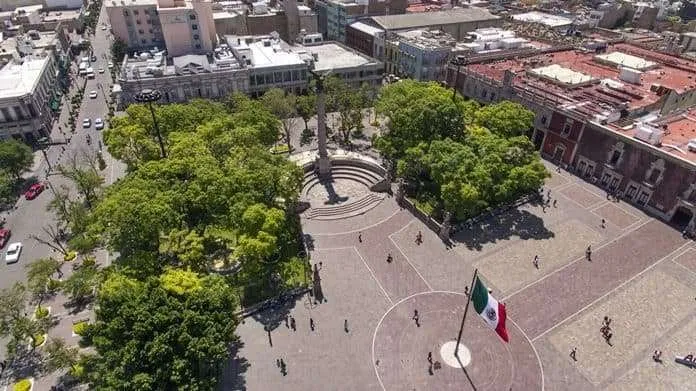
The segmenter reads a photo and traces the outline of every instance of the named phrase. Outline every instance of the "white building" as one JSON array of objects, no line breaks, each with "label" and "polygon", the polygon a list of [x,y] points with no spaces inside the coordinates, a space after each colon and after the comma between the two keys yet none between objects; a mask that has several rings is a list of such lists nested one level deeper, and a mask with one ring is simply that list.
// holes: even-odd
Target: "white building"
[{"label": "white building", "polygon": [[539,23],[558,31],[565,31],[572,26],[573,20],[569,18],[557,15],[550,14],[536,11],[528,12],[511,16],[515,21],[527,23]]},{"label": "white building", "polygon": [[22,60],[10,62],[0,70],[0,139],[7,139],[11,137],[25,141],[30,144],[34,143],[37,139],[49,136],[53,117],[50,105],[55,93],[57,69],[53,55],[46,55],[41,58],[26,58]]}]

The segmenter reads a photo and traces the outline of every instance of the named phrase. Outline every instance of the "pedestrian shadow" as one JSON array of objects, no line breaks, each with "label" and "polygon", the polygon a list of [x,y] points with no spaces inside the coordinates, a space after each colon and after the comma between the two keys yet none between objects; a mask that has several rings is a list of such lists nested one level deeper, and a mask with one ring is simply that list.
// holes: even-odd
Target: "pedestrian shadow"
[{"label": "pedestrian shadow", "polygon": [[251,365],[247,359],[239,354],[240,350],[244,347],[244,343],[240,341],[236,341],[230,346],[229,353],[230,358],[223,369],[221,379],[218,390],[223,391],[247,391],[246,378],[246,372]]},{"label": "pedestrian shadow", "polygon": [[523,240],[541,240],[553,238],[555,234],[545,227],[544,220],[526,210],[513,209],[505,213],[487,218],[474,223],[470,227],[466,227],[452,235],[452,241],[464,244],[468,249],[480,251],[485,243],[494,243],[500,240],[506,240],[516,236]]}]

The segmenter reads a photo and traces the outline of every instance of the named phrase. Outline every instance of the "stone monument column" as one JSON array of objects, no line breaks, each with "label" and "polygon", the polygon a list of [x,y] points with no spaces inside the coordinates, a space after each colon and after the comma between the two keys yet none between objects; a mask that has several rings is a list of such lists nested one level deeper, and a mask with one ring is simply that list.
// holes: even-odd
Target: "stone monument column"
[{"label": "stone monument column", "polygon": [[315,168],[318,172],[318,176],[322,177],[330,175],[331,167],[330,161],[328,156],[327,145],[326,119],[325,104],[325,96],[323,76],[317,75],[313,73],[315,77],[317,94],[317,99],[316,103],[318,128],[317,130],[319,158],[315,165]]}]

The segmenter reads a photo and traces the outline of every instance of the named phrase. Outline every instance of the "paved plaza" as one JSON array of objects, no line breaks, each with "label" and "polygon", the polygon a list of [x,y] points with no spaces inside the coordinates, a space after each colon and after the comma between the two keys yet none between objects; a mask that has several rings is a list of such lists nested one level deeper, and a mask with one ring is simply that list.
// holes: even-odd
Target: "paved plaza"
[{"label": "paved plaza", "polygon": [[[279,310],[255,314],[238,327],[241,343],[225,374],[224,390],[530,390],[694,390],[694,371],[674,362],[674,357],[696,352],[696,243],[683,239],[679,232],[625,203],[608,200],[600,189],[554,167],[546,188],[557,206],[525,205],[455,235],[453,247],[448,248],[423,223],[389,197],[364,214],[340,220],[303,220],[313,263],[319,268],[321,297],[305,296]],[[464,370],[452,362],[450,355],[443,354],[456,340],[466,301],[465,291],[476,268],[496,298],[507,304],[510,344],[503,343],[470,308],[461,340],[471,357]],[[610,346],[599,332],[604,316],[610,316],[613,335]],[[663,351],[663,363],[654,362],[651,357],[655,349]],[[277,363],[282,358],[288,372],[283,376]],[[592,245],[591,261],[586,260],[585,249]],[[419,230],[423,235],[423,244],[414,242]],[[539,269],[532,265],[533,256],[539,255]],[[437,368],[430,371],[429,352]],[[576,362],[568,354],[577,347]],[[418,310],[418,325],[412,317]]]}]

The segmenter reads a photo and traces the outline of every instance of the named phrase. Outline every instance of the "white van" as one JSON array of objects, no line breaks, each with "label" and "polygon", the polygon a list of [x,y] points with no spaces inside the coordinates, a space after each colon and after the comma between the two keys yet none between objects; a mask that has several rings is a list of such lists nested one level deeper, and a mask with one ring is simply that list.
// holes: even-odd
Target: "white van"
[{"label": "white van", "polygon": [[94,69],[91,67],[90,67],[86,69],[87,78],[92,79],[96,78],[95,77]]},{"label": "white van", "polygon": [[80,62],[78,70],[79,70],[78,74],[81,76],[83,76],[87,74],[88,72],[88,63],[84,62]]}]

